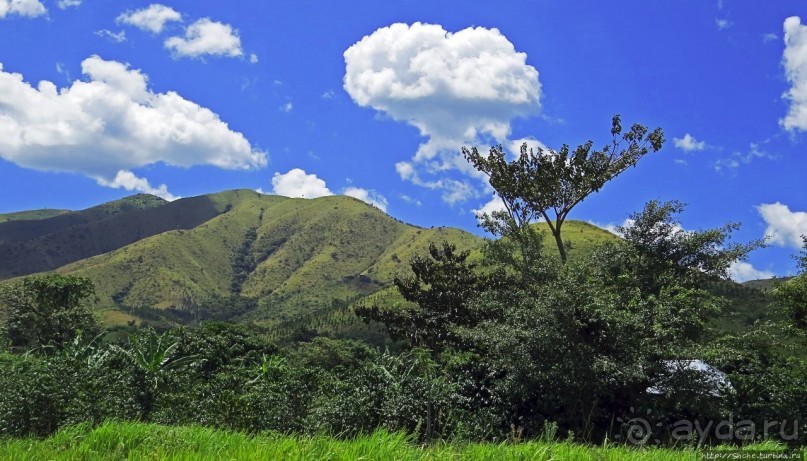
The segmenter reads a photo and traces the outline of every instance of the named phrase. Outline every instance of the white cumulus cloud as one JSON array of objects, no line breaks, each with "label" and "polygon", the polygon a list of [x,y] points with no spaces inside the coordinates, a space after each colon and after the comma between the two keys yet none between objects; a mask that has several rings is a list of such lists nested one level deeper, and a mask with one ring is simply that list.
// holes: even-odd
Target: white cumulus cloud
[{"label": "white cumulus cloud", "polygon": [[92,56],[82,62],[81,67],[87,81],[77,80],[67,87],[59,88],[51,81],[41,81],[35,86],[24,81],[21,74],[5,71],[0,63],[0,158],[29,169],[80,173],[110,187],[125,187],[134,184],[132,169],[161,162],[168,165],[184,167],[207,165],[228,169],[244,169],[266,166],[267,154],[253,147],[243,134],[234,131],[212,111],[184,98],[175,92],[156,93],[149,89],[147,76],[123,63]]},{"label": "white cumulus cloud", "polygon": [[[505,143],[511,131],[510,123],[513,118],[533,114],[540,109],[541,87],[536,69],[526,63],[526,54],[517,51],[512,43],[496,29],[468,28],[454,33],[446,31],[439,25],[417,23],[410,25],[400,23],[379,29],[348,48],[344,54],[346,66],[344,88],[358,106],[373,108],[395,120],[405,122],[417,128],[426,139],[410,162],[400,162],[396,167],[401,178],[425,187],[443,190],[443,200],[459,201],[479,195],[467,192],[469,183],[446,177],[447,170],[458,170],[468,175],[479,177],[458,152],[463,145],[476,144],[489,140]],[[434,177],[424,179],[425,174]]]},{"label": "white cumulus cloud", "polygon": [[387,199],[376,191],[355,187],[348,187],[343,191],[342,195],[349,196],[365,202],[378,208],[382,211],[386,212],[388,203]]},{"label": "white cumulus cloud", "polygon": [[[272,194],[295,198],[303,198],[310,199],[335,195],[328,187],[326,181],[320,178],[315,174],[310,174],[299,168],[294,168],[285,173],[275,172],[271,181],[273,187]],[[361,200],[386,212],[388,201],[384,196],[375,191],[353,186],[350,186],[343,190],[341,195],[349,196]]]},{"label": "white cumulus cloud", "polygon": [[742,261],[736,261],[729,267],[729,274],[732,280],[742,283],[751,280],[768,279],[773,278],[776,274],[770,271],[756,269],[752,264]]},{"label": "white cumulus cloud", "polygon": [[525,138],[517,139],[509,141],[507,146],[509,152],[512,156],[516,157],[520,155],[521,147],[526,143],[528,151],[536,153],[542,151],[546,152],[550,149],[544,144],[533,137],[527,137]]},{"label": "white cumulus cloud", "polygon": [[706,145],[705,141],[699,141],[695,138],[689,133],[686,133],[683,138],[674,138],[674,144],[677,148],[681,149],[686,152],[698,151],[706,149]]},{"label": "white cumulus cloud", "polygon": [[152,187],[147,179],[138,177],[133,172],[120,170],[112,181],[108,181],[102,178],[98,179],[99,184],[108,187],[118,189],[122,188],[128,191],[135,191],[155,195],[164,198],[165,200],[172,201],[180,198],[168,192],[166,184],[163,184],[156,188]]},{"label": "white cumulus cloud", "polygon": [[278,172],[274,173],[271,181],[274,194],[295,198],[315,198],[333,195],[325,181],[317,177],[316,174],[308,174],[303,170],[299,168],[295,168],[283,174]]},{"label": "white cumulus cloud", "polygon": [[165,48],[171,50],[175,56],[182,57],[198,58],[206,55],[230,57],[239,57],[244,55],[238,31],[233,29],[230,25],[210,20],[209,18],[203,18],[193,23],[187,27],[184,37],[176,36],[168,38],[164,43]]},{"label": "white cumulus cloud", "polygon": [[506,211],[507,209],[503,201],[498,195],[494,194],[491,199],[479,208],[472,211],[478,221],[482,221],[482,218],[484,215],[488,215],[496,211]]},{"label": "white cumulus cloud", "polygon": [[0,0],[0,19],[10,15],[15,15],[27,17],[35,17],[43,15],[47,13],[46,7],[38,0]]},{"label": "white cumulus cloud", "polygon": [[778,122],[781,126],[790,131],[797,130],[807,130],[807,26],[802,25],[799,16],[788,17],[784,22],[784,35],[785,49],[783,55],[783,64],[787,79],[792,86],[783,96],[790,104],[788,114]]},{"label": "white cumulus cloud", "polygon": [[757,207],[758,211],[767,225],[765,233],[771,243],[783,246],[790,246],[796,248],[800,248],[803,242],[801,236],[807,234],[807,212],[795,211],[791,211],[788,206],[779,202],[769,204],[762,204]]},{"label": "white cumulus cloud", "polygon": [[590,220],[587,222],[620,237],[623,235],[619,230],[620,227],[626,228],[634,225],[635,221],[627,217],[621,224],[613,223],[614,222],[603,224]]},{"label": "white cumulus cloud", "polygon": [[128,11],[118,16],[117,22],[127,24],[155,34],[161,33],[166,24],[170,22],[179,22],[183,20],[181,14],[172,8],[161,4],[152,4],[146,8],[133,11]]}]

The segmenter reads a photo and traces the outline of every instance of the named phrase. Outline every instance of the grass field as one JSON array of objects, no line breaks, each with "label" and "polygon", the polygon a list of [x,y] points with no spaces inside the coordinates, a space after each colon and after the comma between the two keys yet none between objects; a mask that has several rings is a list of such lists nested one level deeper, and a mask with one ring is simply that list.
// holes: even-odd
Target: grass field
[{"label": "grass field", "polygon": [[[129,460],[367,460],[620,460],[628,461],[651,460],[687,461],[701,459],[700,452],[693,449],[674,450],[629,448],[618,446],[595,447],[558,442],[534,442],[491,444],[436,444],[423,447],[412,443],[403,435],[378,432],[354,440],[341,440],[324,436],[298,437],[269,434],[254,436],[199,427],[173,427],[136,423],[108,423],[94,428],[84,425],[65,428],[49,439],[0,440],[0,460],[96,460],[100,459]],[[776,449],[774,444],[754,446],[750,449]]]}]

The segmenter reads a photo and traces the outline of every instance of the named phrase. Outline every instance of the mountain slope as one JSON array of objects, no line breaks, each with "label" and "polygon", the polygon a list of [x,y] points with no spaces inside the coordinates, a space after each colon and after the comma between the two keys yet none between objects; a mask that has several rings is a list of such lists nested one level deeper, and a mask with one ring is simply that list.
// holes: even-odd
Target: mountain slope
[{"label": "mountain slope", "polygon": [[[375,208],[353,198],[337,196],[308,200],[263,195],[250,191],[232,191],[203,197],[220,213],[193,228],[171,230],[144,238],[112,251],[68,264],[58,269],[61,273],[88,276],[97,284],[101,307],[153,308],[192,311],[207,303],[236,296],[254,300],[258,306],[246,318],[260,320],[288,318],[329,305],[335,301],[351,299],[373,293],[389,285],[394,274],[409,267],[404,263],[416,253],[425,251],[431,241],[449,240],[462,248],[477,248],[483,240],[466,232],[449,228],[420,229],[397,221]],[[159,208],[186,206],[187,202],[177,201]]]},{"label": "mountain slope", "polygon": [[0,280],[32,273],[52,270],[69,263],[118,249],[147,237],[174,229],[187,229],[192,228],[223,212],[223,208],[212,203],[208,196],[196,197],[169,203],[157,197],[146,195],[138,195],[79,211],[66,213],[46,219],[22,221],[12,221],[0,223],[0,259],[4,260],[0,268]]},{"label": "mountain slope", "polygon": [[11,221],[37,220],[50,218],[70,212],[70,210],[52,209],[40,209],[34,210],[0,214],[0,223]]},{"label": "mountain slope", "polygon": [[[67,274],[86,276],[94,281],[107,325],[142,320],[175,323],[210,318],[257,321],[288,333],[311,327],[354,330],[364,328],[348,309],[352,303],[378,301],[392,306],[402,301],[391,282],[395,276],[409,274],[409,261],[416,255],[425,254],[430,243],[450,242],[462,249],[472,250],[472,259],[479,258],[484,239],[455,228],[420,228],[400,222],[364,202],[340,195],[308,200],[264,195],[248,190],[237,190],[167,202],[154,196],[138,195],[77,212],[69,212],[41,219],[0,223],[0,279],[52,270]],[[563,228],[571,259],[587,254],[594,246],[619,237],[585,222],[568,221]],[[730,322],[740,328],[766,314],[763,298],[752,303],[736,304]],[[747,291],[735,291],[730,283],[721,289],[730,297],[749,298]],[[547,236],[545,241],[547,257],[557,257],[554,240]]]}]

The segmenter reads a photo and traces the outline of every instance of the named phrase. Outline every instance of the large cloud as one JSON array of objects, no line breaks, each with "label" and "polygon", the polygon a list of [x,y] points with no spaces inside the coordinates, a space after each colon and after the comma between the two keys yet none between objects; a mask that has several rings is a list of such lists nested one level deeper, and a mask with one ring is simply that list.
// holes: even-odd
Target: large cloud
[{"label": "large cloud", "polygon": [[757,207],[760,214],[763,218],[767,225],[765,233],[771,243],[783,246],[790,246],[796,248],[802,247],[802,235],[807,235],[807,212],[791,211],[788,206],[778,202],[770,204],[762,204]]},{"label": "large cloud", "polygon": [[242,134],[232,130],[212,111],[182,97],[175,92],[155,93],[149,89],[147,76],[125,64],[93,56],[82,61],[82,72],[88,77],[87,81],[74,81],[71,86],[59,89],[51,81],[40,81],[36,87],[24,81],[22,75],[5,71],[0,63],[0,157],[22,167],[45,171],[77,172],[95,179],[102,185],[135,184],[126,173],[132,169],[160,162],[175,166],[209,165],[227,169],[244,169],[266,166],[267,154],[254,148]]},{"label": "large cloud", "polygon": [[[467,182],[446,178],[445,171],[458,170],[470,175],[476,173],[459,154],[460,146],[491,140],[505,143],[511,131],[510,122],[515,117],[528,115],[539,110],[541,91],[537,70],[526,63],[526,54],[517,52],[512,44],[496,29],[468,28],[455,33],[446,32],[440,25],[416,24],[395,24],[377,30],[345,50],[346,73],[344,79],[344,88],[359,106],[373,108],[397,120],[412,124],[427,138],[410,162],[399,162],[396,167],[401,177],[421,186],[444,190],[444,200],[451,202],[474,196]],[[428,179],[424,175],[437,176]]]},{"label": "large cloud", "polygon": [[175,56],[197,58],[207,55],[231,57],[239,57],[244,55],[238,31],[229,25],[203,18],[188,26],[183,37],[176,36],[168,38],[164,43],[165,47],[173,52]]},{"label": "large cloud", "polygon": [[783,63],[786,73],[786,77],[792,86],[784,96],[790,103],[788,114],[779,122],[786,130],[807,130],[807,26],[802,25],[799,17],[794,16],[787,18],[784,22],[784,35],[785,49],[783,55]]},{"label": "large cloud", "polygon": [[162,32],[165,25],[170,22],[178,22],[183,20],[181,14],[172,8],[161,4],[152,4],[146,8],[133,11],[128,11],[122,14],[117,18],[117,22],[128,24],[155,34]]},{"label": "large cloud", "polygon": [[0,0],[0,19],[4,18],[9,15],[16,15],[28,17],[35,17],[43,15],[47,13],[47,10],[43,4],[38,0]]},{"label": "large cloud", "polygon": [[[271,181],[273,186],[272,193],[288,197],[313,199],[314,198],[335,195],[328,187],[326,182],[315,174],[309,174],[299,168],[294,168],[283,174],[278,172],[274,173]],[[361,200],[386,212],[388,201],[384,196],[375,191],[352,186],[342,190],[342,195],[349,196]],[[259,188],[258,192],[263,192]]]}]

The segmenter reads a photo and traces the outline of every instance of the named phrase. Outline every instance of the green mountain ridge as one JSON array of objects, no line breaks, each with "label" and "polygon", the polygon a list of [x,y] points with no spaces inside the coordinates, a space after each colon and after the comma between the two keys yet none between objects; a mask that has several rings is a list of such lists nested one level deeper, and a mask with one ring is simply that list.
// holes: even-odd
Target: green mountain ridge
[{"label": "green mountain ridge", "polygon": [[36,220],[49,218],[70,212],[72,210],[54,209],[45,208],[47,209],[40,209],[27,211],[13,212],[2,214],[0,214],[0,223],[11,221],[15,221]]},{"label": "green mountain ridge", "polygon": [[[146,196],[136,196],[85,210],[36,221],[0,224],[0,280],[46,271],[91,277],[97,287],[100,307],[107,310],[169,309],[193,313],[202,304],[237,296],[253,301],[256,306],[244,317],[253,320],[283,320],[330,305],[336,300],[356,299],[388,287],[397,271],[408,269],[406,262],[416,254],[424,252],[430,242],[448,240],[462,248],[477,249],[483,240],[462,230],[446,228],[422,229],[397,221],[375,208],[351,197],[335,196],[309,200],[262,195],[248,190],[237,190],[168,202]],[[113,315],[113,323],[130,317]]]},{"label": "green mountain ridge", "polygon": [[[427,229],[406,224],[361,201],[345,196],[299,199],[259,194],[250,190],[235,190],[167,202],[154,196],[137,195],[76,212],[65,212],[35,220],[0,222],[0,280],[49,271],[89,277],[96,284],[100,307],[108,324],[157,319],[179,322],[192,320],[208,309],[231,309],[218,315],[235,320],[256,321],[271,327],[284,328],[307,323],[332,323],[335,315],[354,327],[356,321],[346,310],[353,303],[379,298],[392,303],[401,302],[391,282],[395,276],[409,273],[409,261],[416,255],[425,253],[430,243],[447,241],[472,252],[472,258],[478,258],[484,239],[459,229],[444,227]],[[595,245],[618,237],[596,226],[581,221],[568,221],[563,229],[570,256],[588,253]],[[547,239],[547,254],[555,255],[554,242]]]}]

